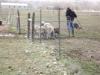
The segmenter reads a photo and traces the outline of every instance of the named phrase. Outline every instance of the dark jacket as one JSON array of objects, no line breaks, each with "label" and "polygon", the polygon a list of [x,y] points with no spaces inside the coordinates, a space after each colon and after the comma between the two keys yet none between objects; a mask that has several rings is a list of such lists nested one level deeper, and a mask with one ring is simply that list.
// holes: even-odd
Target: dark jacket
[{"label": "dark jacket", "polygon": [[77,17],[76,13],[69,8],[67,8],[66,12],[66,16],[67,20],[69,20],[73,21],[75,17],[76,19]]}]

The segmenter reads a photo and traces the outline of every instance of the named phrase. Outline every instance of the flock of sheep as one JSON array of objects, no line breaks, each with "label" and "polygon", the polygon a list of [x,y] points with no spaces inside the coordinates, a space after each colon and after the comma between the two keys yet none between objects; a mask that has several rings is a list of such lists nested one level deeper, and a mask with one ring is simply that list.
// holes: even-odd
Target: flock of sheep
[{"label": "flock of sheep", "polygon": [[56,38],[57,36],[58,34],[59,36],[59,28],[55,28],[52,24],[44,22],[43,20],[41,23],[41,26],[37,25],[34,26],[34,30],[35,36],[38,36],[36,37],[41,38],[39,37],[47,39],[53,38]]}]

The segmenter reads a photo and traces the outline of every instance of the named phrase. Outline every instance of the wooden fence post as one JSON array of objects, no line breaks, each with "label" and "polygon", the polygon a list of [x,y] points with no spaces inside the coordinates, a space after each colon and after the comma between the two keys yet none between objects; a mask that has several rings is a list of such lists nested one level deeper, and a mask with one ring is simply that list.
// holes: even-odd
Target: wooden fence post
[{"label": "wooden fence post", "polygon": [[32,20],[32,42],[34,41],[35,33],[34,35],[34,30],[35,18],[35,13],[33,11]]},{"label": "wooden fence post", "polygon": [[28,40],[30,37],[30,13],[28,13],[28,26],[27,24],[28,29],[26,30],[28,30],[27,35]]},{"label": "wooden fence post", "polygon": [[18,9],[17,12],[17,16],[18,14],[17,21],[17,31],[19,35],[21,33],[20,22],[20,14]]}]

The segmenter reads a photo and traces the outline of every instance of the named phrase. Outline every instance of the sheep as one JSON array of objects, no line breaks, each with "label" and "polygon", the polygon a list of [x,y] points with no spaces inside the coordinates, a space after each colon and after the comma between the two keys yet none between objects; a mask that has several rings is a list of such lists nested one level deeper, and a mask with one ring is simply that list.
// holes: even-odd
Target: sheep
[{"label": "sheep", "polygon": [[54,38],[55,35],[54,31],[54,27],[49,23],[44,23],[43,27],[45,28],[45,34],[47,39],[50,38]]},{"label": "sheep", "polygon": [[[43,37],[44,37],[45,30],[44,26],[41,26],[41,28],[40,27],[39,25],[35,25],[34,28],[35,29],[34,32],[36,36],[40,38],[40,34],[42,38]],[[40,28],[41,29],[41,33],[40,30]]]},{"label": "sheep", "polygon": [[54,28],[55,37],[57,38],[57,37],[60,33],[60,28]]},{"label": "sheep", "polygon": [[55,38],[55,30],[54,32],[55,29],[52,25],[52,24],[44,22],[43,20],[41,23],[41,34],[40,32],[40,26],[39,25],[35,25],[34,29],[35,27],[35,36],[36,34],[39,38],[40,36],[41,35],[41,37],[43,37],[47,39],[51,38]]}]

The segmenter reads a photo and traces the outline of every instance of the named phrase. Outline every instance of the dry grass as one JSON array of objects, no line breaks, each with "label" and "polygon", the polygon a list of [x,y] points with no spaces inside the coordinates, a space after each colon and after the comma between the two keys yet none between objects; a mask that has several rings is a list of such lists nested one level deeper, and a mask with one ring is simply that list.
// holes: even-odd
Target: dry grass
[{"label": "dry grass", "polygon": [[[62,17],[61,17],[64,22],[61,22],[61,36],[65,38],[61,39],[61,53],[60,57],[61,57],[60,61],[55,60],[58,56],[58,40],[42,40],[42,42],[40,45],[39,40],[35,40],[35,42],[33,43],[23,37],[23,35],[18,36],[10,38],[4,37],[0,37],[0,75],[63,75],[67,73],[69,73],[73,75],[100,75],[100,50],[99,52],[100,46],[100,33],[99,35],[100,29],[100,24],[99,20],[100,18],[99,14],[98,16],[91,13],[90,14],[92,15],[88,15],[88,13],[79,13],[79,20],[81,24],[82,28],[81,30],[75,30],[75,35],[77,35],[73,38],[68,38],[67,36],[68,34],[66,28],[66,23],[65,18],[62,11]],[[13,32],[17,31],[14,29],[16,29],[15,25],[11,27],[9,32]],[[48,18],[48,14],[44,15],[47,16],[43,19],[46,20],[56,20],[53,18],[46,19]],[[22,22],[22,29],[27,26],[24,26],[24,21],[26,22],[24,19]],[[56,22],[50,22],[52,23],[56,26],[58,26],[58,23]],[[56,13],[51,15],[52,16],[56,16],[55,18],[57,18],[57,12]],[[37,12],[37,18],[38,16],[39,12],[38,14]],[[26,32],[26,28],[25,31],[23,30],[22,31]],[[23,15],[20,17],[23,18]],[[24,16],[25,18],[27,17],[25,16]],[[38,17],[37,20],[39,20]]]}]

